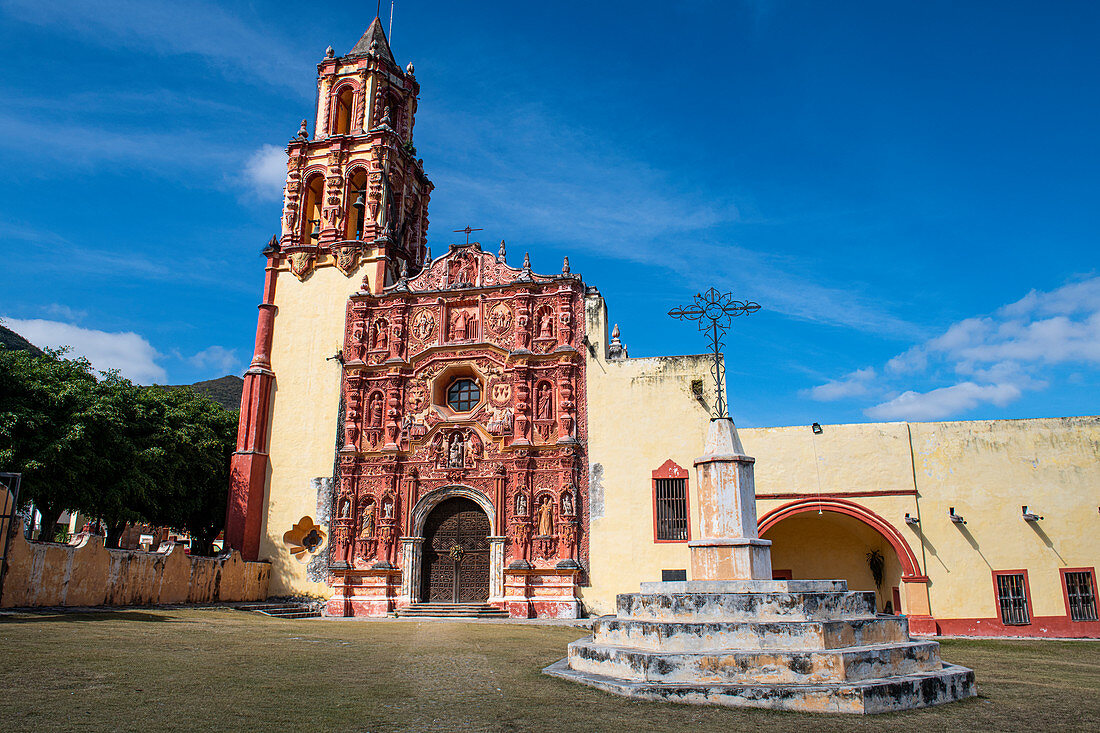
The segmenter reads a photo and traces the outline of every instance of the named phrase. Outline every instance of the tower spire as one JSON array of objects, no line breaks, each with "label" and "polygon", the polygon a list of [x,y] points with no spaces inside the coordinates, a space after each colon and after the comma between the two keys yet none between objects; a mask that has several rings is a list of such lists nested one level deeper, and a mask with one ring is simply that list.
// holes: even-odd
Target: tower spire
[{"label": "tower spire", "polygon": [[348,54],[349,57],[361,56],[370,53],[378,55],[396,69],[398,67],[391,51],[387,37],[380,18],[376,16],[366,31]]}]

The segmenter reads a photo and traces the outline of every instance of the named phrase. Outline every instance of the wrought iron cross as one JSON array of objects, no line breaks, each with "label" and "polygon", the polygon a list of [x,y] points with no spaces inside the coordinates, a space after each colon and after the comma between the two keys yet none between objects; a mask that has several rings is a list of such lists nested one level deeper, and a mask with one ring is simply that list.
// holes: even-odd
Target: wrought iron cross
[{"label": "wrought iron cross", "polygon": [[715,418],[728,418],[724,392],[724,366],[721,354],[722,343],[733,317],[755,312],[761,308],[756,302],[735,300],[730,293],[721,293],[712,287],[705,292],[694,297],[694,304],[684,307],[676,307],[669,311],[670,316],[679,320],[693,320],[699,322],[699,330],[708,332],[713,358],[711,370],[715,383],[717,398]]},{"label": "wrought iron cross", "polygon": [[457,230],[452,230],[456,233],[466,233],[466,245],[469,245],[469,236],[471,232],[478,231],[483,231],[483,228],[471,228],[468,224],[465,228]]}]

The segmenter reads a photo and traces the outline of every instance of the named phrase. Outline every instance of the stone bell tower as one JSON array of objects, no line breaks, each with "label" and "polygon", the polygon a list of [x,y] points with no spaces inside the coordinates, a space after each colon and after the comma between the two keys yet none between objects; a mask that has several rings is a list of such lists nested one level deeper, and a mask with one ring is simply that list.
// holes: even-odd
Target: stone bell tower
[{"label": "stone bell tower", "polygon": [[[377,17],[347,55],[337,56],[330,46],[318,66],[318,98],[312,136],[306,119],[287,147],[288,165],[280,234],[265,248],[266,275],[253,360],[245,376],[237,449],[232,460],[232,476],[225,535],[226,545],[240,550],[246,559],[270,558],[286,524],[307,516],[318,517],[317,491],[308,488],[333,472],[333,443],[340,401],[340,355],[347,298],[360,290],[377,294],[404,275],[415,276],[426,263],[427,206],[432,189],[412,142],[419,87],[409,63],[403,70],[395,61],[380,21]],[[280,587],[280,567],[272,567],[272,592]]]}]

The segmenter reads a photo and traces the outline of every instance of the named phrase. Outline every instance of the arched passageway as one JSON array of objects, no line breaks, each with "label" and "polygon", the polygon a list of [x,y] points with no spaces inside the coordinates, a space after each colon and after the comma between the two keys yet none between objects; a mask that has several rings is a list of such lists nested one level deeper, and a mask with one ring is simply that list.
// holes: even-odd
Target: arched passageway
[{"label": "arched passageway", "polygon": [[[895,549],[894,538],[863,518],[827,505],[816,507],[809,506],[777,516],[774,512],[764,517],[761,522],[761,537],[772,541],[772,567],[776,578],[809,579],[844,579],[851,591],[876,591],[878,611],[902,613],[902,580],[909,558]],[[876,584],[871,556],[874,552],[882,559],[880,584]]]}]

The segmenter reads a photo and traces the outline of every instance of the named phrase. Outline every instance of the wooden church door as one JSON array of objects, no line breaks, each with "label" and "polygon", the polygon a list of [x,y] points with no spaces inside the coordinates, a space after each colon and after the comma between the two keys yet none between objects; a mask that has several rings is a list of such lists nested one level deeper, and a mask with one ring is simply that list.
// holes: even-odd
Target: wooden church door
[{"label": "wooden church door", "polygon": [[434,509],[427,519],[424,532],[423,575],[422,600],[430,602],[484,602],[488,599],[489,579],[489,520],[483,509],[469,498],[453,498],[444,501]]}]

